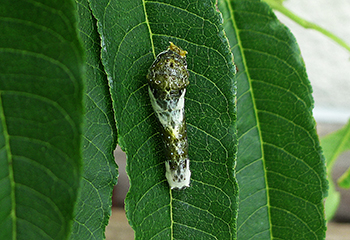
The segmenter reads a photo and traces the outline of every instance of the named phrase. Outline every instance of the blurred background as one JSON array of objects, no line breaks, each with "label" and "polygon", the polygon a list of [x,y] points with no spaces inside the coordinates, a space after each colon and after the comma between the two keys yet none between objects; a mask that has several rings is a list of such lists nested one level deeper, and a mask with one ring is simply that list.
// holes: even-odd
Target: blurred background
[{"label": "blurred background", "polygon": [[[305,29],[280,13],[276,12],[277,17],[289,28],[296,38],[306,65],[307,72],[313,88],[313,95],[315,103],[314,116],[317,123],[317,130],[320,137],[337,130],[347,123],[350,118],[350,52],[320,33],[314,30]],[[350,46],[350,0],[286,0],[283,5],[297,15],[326,29],[342,39]],[[124,211],[124,199],[128,190],[129,185],[127,176],[125,172],[126,159],[125,155],[118,146],[115,152],[116,161],[119,167],[119,172],[118,185],[114,188],[113,203],[113,213],[106,231],[107,240],[116,240],[121,239],[126,240],[133,239],[133,232],[126,219]],[[341,201],[337,212],[331,224],[329,224],[327,234],[327,240],[335,240],[350,239],[350,190],[346,190],[337,188],[341,193]],[[350,151],[341,155],[334,167],[333,178],[335,182],[350,165]]]}]

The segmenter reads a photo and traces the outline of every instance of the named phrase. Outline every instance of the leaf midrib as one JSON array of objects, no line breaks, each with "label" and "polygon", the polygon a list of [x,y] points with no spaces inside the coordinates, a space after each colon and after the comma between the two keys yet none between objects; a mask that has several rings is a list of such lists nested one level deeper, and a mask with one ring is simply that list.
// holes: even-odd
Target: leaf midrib
[{"label": "leaf midrib", "polygon": [[[252,98],[251,99],[254,108],[254,114],[256,121],[256,125],[257,131],[259,135],[259,139],[261,152],[262,163],[263,165],[263,169],[266,169],[265,159],[262,136],[261,135],[261,130],[259,118],[257,112],[256,101],[255,103],[254,92],[251,83],[250,71],[247,70],[248,68],[241,39],[238,31],[238,27],[235,23],[234,19],[234,12],[231,5],[229,0],[226,0],[227,5],[231,15],[230,22],[231,20],[233,28],[237,39],[237,43],[240,49],[242,62],[247,78],[248,83],[249,81],[249,90],[251,93]],[[272,232],[271,215],[271,211],[269,194],[269,186],[266,171],[264,171],[265,184],[266,188],[266,197],[268,213],[269,228],[270,236]],[[241,96],[237,96],[237,102],[238,103],[239,97]],[[237,141],[241,140],[238,137]],[[237,104],[237,108],[240,106]],[[239,229],[240,228],[238,228],[237,233]]]},{"label": "leaf midrib", "polygon": [[3,92],[1,90],[0,95],[0,115],[1,123],[3,127],[3,134],[5,142],[5,146],[7,155],[8,163],[8,170],[11,189],[11,211],[10,216],[12,219],[12,239],[17,239],[16,232],[16,214],[15,193],[15,184],[14,177],[13,164],[10,144],[9,141],[9,135],[7,130],[3,104],[2,97]]}]

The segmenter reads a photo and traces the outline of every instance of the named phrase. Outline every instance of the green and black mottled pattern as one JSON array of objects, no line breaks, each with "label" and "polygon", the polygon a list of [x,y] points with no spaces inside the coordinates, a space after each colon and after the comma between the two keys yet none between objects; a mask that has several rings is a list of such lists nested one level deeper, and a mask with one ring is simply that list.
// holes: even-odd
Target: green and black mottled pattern
[{"label": "green and black mottled pattern", "polygon": [[167,173],[166,175],[171,188],[180,188],[189,186],[190,171],[189,170],[188,147],[184,107],[184,96],[189,82],[188,80],[189,74],[187,70],[186,54],[187,52],[180,49],[171,43],[169,49],[159,54],[149,70],[147,77],[149,85],[149,92],[152,105],[161,125],[161,133],[165,145],[165,149]]}]

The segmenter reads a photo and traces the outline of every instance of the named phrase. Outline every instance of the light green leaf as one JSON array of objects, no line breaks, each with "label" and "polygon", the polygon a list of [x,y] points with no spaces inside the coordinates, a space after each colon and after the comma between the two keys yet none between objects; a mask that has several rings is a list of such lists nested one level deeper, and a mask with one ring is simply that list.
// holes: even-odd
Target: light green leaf
[{"label": "light green leaf", "polygon": [[338,179],[338,185],[343,188],[350,188],[350,168],[348,168],[346,172]]},{"label": "light green leaf", "polygon": [[117,167],[114,160],[113,151],[116,146],[116,131],[112,107],[107,78],[100,59],[101,43],[97,30],[96,21],[91,12],[87,0],[79,0],[77,3],[77,9],[79,17],[79,26],[81,39],[86,50],[86,59],[87,65],[85,87],[85,117],[83,151],[84,168],[83,179],[81,185],[81,193],[75,211],[75,218],[71,240],[105,239],[104,234],[111,212],[113,186],[116,184],[117,176]]},{"label": "light green leaf", "polygon": [[278,21],[268,5],[257,0],[220,0],[219,8],[223,14],[225,30],[238,67],[237,82],[238,93],[237,100],[237,123],[239,144],[237,162],[237,175],[240,201],[237,227],[238,231],[237,235],[239,240],[244,239],[325,239],[325,225],[323,203],[327,190],[327,182],[325,176],[325,166],[315,128],[315,123],[312,116],[313,100],[311,94],[312,90],[305,71],[305,66],[295,39],[287,28]]},{"label": "light green leaf", "polygon": [[[234,67],[228,45],[220,24],[220,16],[215,7],[215,1],[158,1],[154,2],[134,1],[112,1],[90,0],[93,13],[97,19],[103,47],[102,55],[103,63],[109,78],[118,131],[118,142],[127,155],[127,170],[131,185],[126,201],[127,218],[134,229],[136,239],[217,239],[231,239],[235,238],[236,200],[237,189],[233,168],[235,160],[235,116]],[[165,178],[164,153],[158,123],[150,103],[146,75],[157,54],[169,47],[169,41],[188,51],[188,67],[190,74],[190,85],[187,90],[186,101],[186,114],[188,126],[189,153],[192,173],[191,188],[179,191],[171,191]]]},{"label": "light green leaf", "polygon": [[[336,211],[340,201],[340,195],[338,191],[336,191],[334,184],[332,180],[332,170],[333,166],[340,154],[346,151],[350,150],[350,120],[347,125],[346,125],[341,129],[322,138],[321,142],[324,154],[326,159],[327,165],[327,172],[329,184],[330,184],[329,195],[326,201],[326,212],[327,220],[332,219]],[[341,176],[340,180],[339,185],[346,188],[350,179],[349,174],[349,169]]]},{"label": "light green leaf", "polygon": [[321,142],[323,151],[326,159],[327,165],[327,171],[330,173],[335,162],[341,153],[350,150],[350,120],[344,127],[339,130],[328,135],[322,138]]},{"label": "light green leaf", "polygon": [[0,5],[0,115],[0,239],[4,240],[11,239],[66,239],[70,232],[70,228],[73,218],[73,210],[81,177],[81,133],[83,108],[82,104],[83,92],[83,52],[78,37],[76,26],[76,15],[74,3],[70,0],[58,1],[16,1],[4,0]]},{"label": "light green leaf", "polygon": [[333,218],[338,208],[340,201],[340,194],[336,189],[334,183],[331,178],[328,178],[329,184],[328,194],[327,198],[325,202],[325,210],[326,220],[329,221]]}]

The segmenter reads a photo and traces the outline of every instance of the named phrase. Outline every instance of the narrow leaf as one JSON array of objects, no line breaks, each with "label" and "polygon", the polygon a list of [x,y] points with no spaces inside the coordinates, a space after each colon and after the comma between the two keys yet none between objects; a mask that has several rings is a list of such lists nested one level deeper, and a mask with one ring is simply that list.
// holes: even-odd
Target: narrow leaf
[{"label": "narrow leaf", "polygon": [[328,172],[331,172],[334,164],[339,155],[346,151],[350,150],[350,120],[343,128],[326,136],[321,139],[322,148],[327,162],[327,168]]},{"label": "narrow leaf", "polygon": [[80,194],[75,211],[75,218],[71,240],[105,239],[104,233],[111,213],[113,187],[116,183],[117,177],[117,167],[114,160],[113,151],[116,146],[116,131],[112,107],[107,78],[102,65],[100,57],[101,47],[100,37],[97,31],[96,20],[92,14],[87,0],[77,1],[77,10],[79,17],[79,26],[80,34],[86,53],[86,61],[87,63],[85,83],[85,122],[83,132],[84,133],[83,152],[84,168]]},{"label": "narrow leaf", "polygon": [[81,173],[81,130],[83,109],[82,105],[83,87],[83,52],[79,41],[76,26],[76,15],[74,3],[70,0],[58,1],[15,1],[5,0],[0,3],[0,53],[0,131],[0,239],[67,239],[73,217],[73,209],[77,196]]},{"label": "narrow leaf", "polygon": [[348,188],[346,189],[350,188],[350,168],[348,168],[346,172],[338,179],[338,185],[343,188]]},{"label": "narrow leaf", "polygon": [[331,178],[328,178],[329,184],[328,194],[327,198],[325,202],[325,210],[326,220],[329,221],[333,218],[338,208],[340,201],[340,193],[337,191],[335,186],[334,183]]},{"label": "narrow leaf", "polygon": [[306,74],[305,66],[295,39],[287,28],[278,21],[268,5],[257,0],[221,0],[219,7],[224,16],[224,25],[239,71],[237,75],[238,91],[237,102],[237,123],[239,144],[237,166],[237,175],[240,199],[238,221],[238,239],[324,239],[325,229],[323,202],[327,189],[327,182],[325,176],[325,167],[312,115],[313,101],[311,94],[311,87]]},{"label": "narrow leaf", "polygon": [[[331,220],[335,213],[338,207],[340,200],[340,194],[336,189],[332,179],[332,169],[339,155],[346,151],[350,150],[350,120],[347,125],[346,125],[341,129],[322,138],[321,141],[323,152],[325,156],[327,164],[327,171],[328,179],[330,186],[329,195],[325,203],[327,220]],[[339,185],[346,188],[348,184],[346,183],[350,180],[349,173],[349,168],[342,176],[339,180],[340,180]]]},{"label": "narrow leaf", "polygon": [[[92,11],[98,20],[99,30],[103,40],[103,60],[109,79],[118,129],[118,142],[127,155],[127,170],[131,185],[126,201],[126,209],[129,222],[134,229],[136,239],[231,239],[235,238],[236,196],[237,188],[233,170],[235,158],[235,109],[234,102],[235,96],[233,80],[235,70],[229,48],[220,23],[220,16],[215,7],[215,1],[158,1],[154,2],[132,1],[118,1],[114,2],[91,0]],[[164,148],[159,131],[159,125],[150,103],[146,74],[157,54],[167,49],[170,41],[188,52],[187,59],[191,85],[187,88],[185,109],[188,126],[189,154],[191,162],[191,187],[184,190],[171,191],[165,177]]]}]

